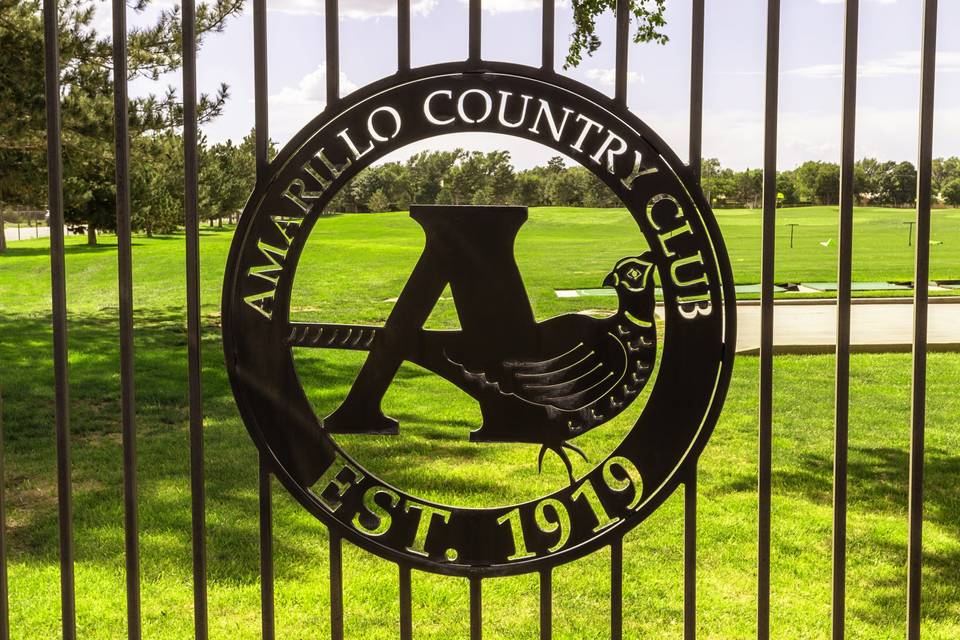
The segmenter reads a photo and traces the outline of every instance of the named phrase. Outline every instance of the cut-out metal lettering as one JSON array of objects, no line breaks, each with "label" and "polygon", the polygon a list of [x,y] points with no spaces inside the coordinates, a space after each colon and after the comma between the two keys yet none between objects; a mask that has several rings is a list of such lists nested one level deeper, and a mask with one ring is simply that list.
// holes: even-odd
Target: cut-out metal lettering
[{"label": "cut-out metal lettering", "polygon": [[[227,367],[241,416],[271,469],[303,506],[350,542],[380,556],[426,570],[457,575],[502,575],[542,570],[588,554],[643,521],[675,490],[707,442],[722,405],[732,367],[735,321],[732,275],[715,219],[689,171],[651,129],[613,100],[554,73],[534,77],[516,66],[491,63],[482,71],[451,66],[419,69],[354,92],[302,130],[273,161],[243,213],[229,257],[223,297],[223,328]],[[595,282],[616,291],[617,309],[607,318],[571,313],[542,319],[535,315],[513,250],[516,237],[525,232],[526,208],[510,206],[411,206],[411,225],[419,225],[426,237],[422,253],[382,326],[292,321],[289,313],[296,271],[306,241],[328,203],[357,173],[396,149],[435,136],[461,132],[496,133],[520,137],[570,155],[611,188],[636,221],[636,250],[597,269]],[[462,435],[479,448],[496,441],[529,444],[529,464],[536,469],[548,454],[560,457],[568,476],[548,494],[523,503],[479,509],[437,504],[385,482],[342,448],[339,436],[395,435],[405,428],[380,405],[403,362],[411,362],[457,386],[477,404],[481,419]],[[301,348],[350,350],[366,356],[345,397],[329,416],[316,415],[301,385],[293,353]],[[575,467],[570,456],[583,454],[576,442],[581,435],[605,426],[634,406],[635,424],[606,456]],[[449,287],[461,328],[445,331],[427,329],[425,323],[445,288]]]}]

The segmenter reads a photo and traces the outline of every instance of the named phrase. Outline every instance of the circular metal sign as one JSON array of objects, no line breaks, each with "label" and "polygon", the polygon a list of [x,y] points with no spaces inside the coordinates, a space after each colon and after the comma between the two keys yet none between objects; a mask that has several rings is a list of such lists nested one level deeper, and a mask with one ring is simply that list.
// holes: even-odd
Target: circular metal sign
[{"label": "circular metal sign", "polygon": [[[593,551],[643,521],[686,478],[714,428],[728,385],[733,361],[735,303],[729,262],[714,218],[692,175],[654,132],[610,99],[558,75],[534,76],[514,65],[490,65],[486,71],[466,73],[448,64],[378,83],[356,92],[309,124],[277,157],[243,212],[229,257],[223,295],[223,333],[228,371],[242,418],[270,468],[298,501],[329,527],[374,554],[432,571],[460,575],[522,573],[566,562]],[[411,215],[427,234],[425,249],[384,327],[290,322],[292,283],[304,245],[326,203],[363,168],[392,151],[421,139],[457,132],[484,132],[511,135],[538,142],[581,162],[614,191],[632,215],[650,250],[612,263],[604,281],[618,296],[618,311],[608,319],[571,314],[535,321],[513,255],[513,240],[527,213],[520,207],[411,207]],[[380,412],[380,400],[405,359],[453,382],[479,404],[483,418],[470,440],[532,443],[566,461],[578,435],[602,426],[632,403],[649,381],[648,397],[633,428],[615,449],[586,474],[553,493],[528,502],[489,508],[466,508],[433,503],[389,485],[344,452],[332,436],[336,433],[396,434],[399,423]],[[316,416],[298,379],[291,350],[299,346],[369,351],[346,399],[331,416]],[[450,285],[462,330],[429,332],[422,327],[439,294]],[[654,318],[654,280],[663,289],[662,335]]]}]

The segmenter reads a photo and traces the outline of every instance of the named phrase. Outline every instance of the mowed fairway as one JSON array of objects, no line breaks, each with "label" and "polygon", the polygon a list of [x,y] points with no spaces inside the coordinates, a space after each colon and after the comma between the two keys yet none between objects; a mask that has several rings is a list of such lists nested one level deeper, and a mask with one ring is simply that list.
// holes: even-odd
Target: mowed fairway
[{"label": "mowed fairway", "polygon": [[[777,231],[776,282],[836,282],[838,225],[836,206],[781,208],[777,213]],[[914,246],[908,245],[910,228],[906,223],[915,220],[915,210],[907,209],[857,207],[854,214],[853,280],[862,282],[913,281]],[[759,245],[761,216],[760,210],[721,210],[717,213],[730,254],[737,283],[759,283],[760,263]],[[930,253],[930,279],[960,279],[960,209],[939,209],[932,212]],[[790,248],[790,223],[799,225],[794,229],[794,249]],[[914,228],[913,239],[915,244],[916,232]]]},{"label": "mowed fairway", "polygon": [[[136,367],[144,638],[186,638],[193,633],[185,358],[183,236],[135,240]],[[3,402],[12,631],[19,638],[59,638],[59,589],[48,256],[44,241],[15,243],[0,261],[0,380]],[[112,237],[94,249],[71,237],[67,259],[69,299],[78,621],[82,638],[116,638],[125,635],[122,477],[119,430],[116,253]],[[848,610],[849,638],[900,639],[904,627],[910,357],[899,355],[855,355],[852,364]],[[776,358],[773,533],[773,636],[787,640],[829,636],[833,361],[828,355]],[[477,408],[450,385],[412,366],[404,366],[384,406],[404,423],[400,437],[344,437],[343,447],[382,477],[422,497],[457,504],[500,504],[546,493],[566,480],[555,457],[538,476],[535,446],[470,444],[466,433],[477,425]],[[218,305],[230,232],[204,229],[202,244],[203,343],[211,637],[260,637],[256,452],[237,414],[221,360]],[[738,640],[755,635],[756,579],[757,359],[738,358],[727,404],[700,466],[699,619],[700,637]],[[382,323],[422,247],[422,233],[405,214],[335,216],[319,221],[301,263],[295,286],[295,318]],[[924,638],[960,638],[960,459],[959,355],[930,354],[925,531]],[[617,259],[645,249],[623,211],[534,209],[518,240],[517,255],[537,316],[611,306],[615,298],[557,299],[553,288],[596,287]],[[625,539],[625,638],[682,638],[682,490]],[[314,638],[329,634],[326,531],[277,485],[274,500],[278,638]],[[399,636],[396,567],[347,545],[344,558],[347,637],[363,640]],[[609,552],[559,568],[554,580],[555,638],[609,638]],[[780,211],[778,281],[835,280],[835,211],[818,208]],[[912,253],[905,240],[910,211],[861,209],[857,211],[855,274],[861,280],[910,280]],[[413,584],[415,638],[466,638],[468,634],[467,581],[415,573]],[[538,606],[536,575],[485,582],[484,617],[488,638],[536,638]],[[363,354],[297,350],[301,377],[320,415],[334,408],[351,383]],[[719,214],[739,283],[758,282],[759,212],[725,211]],[[960,278],[960,211],[934,213],[933,278]],[[595,461],[617,444],[635,411],[578,439]],[[429,324],[449,327],[456,320],[451,299],[443,299]],[[792,254],[786,245],[789,221],[801,222]]]}]

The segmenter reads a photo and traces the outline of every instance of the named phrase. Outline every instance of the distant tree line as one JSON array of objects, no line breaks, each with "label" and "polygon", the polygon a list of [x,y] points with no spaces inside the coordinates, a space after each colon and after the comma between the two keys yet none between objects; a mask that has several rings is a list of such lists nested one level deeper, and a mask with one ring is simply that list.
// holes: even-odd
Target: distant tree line
[{"label": "distant tree line", "polygon": [[[510,203],[533,206],[609,207],[621,204],[609,188],[584,167],[567,165],[562,157],[553,157],[544,165],[524,170],[515,170],[508,151],[479,152],[457,149],[452,151],[425,151],[414,155],[404,162],[390,162],[368,168],[351,181],[326,208],[330,211],[349,212],[375,212],[407,209],[411,203],[430,204],[477,204]],[[856,163],[853,190],[858,203],[864,205],[902,207],[915,206],[917,171],[910,162],[881,162],[867,157]],[[809,161],[792,170],[779,172],[777,176],[778,205],[783,206],[808,204],[829,205],[838,203],[840,170],[836,163]],[[708,159],[703,162],[702,186],[713,207],[758,208],[762,197],[762,170],[756,169],[736,170],[722,167],[718,159]],[[935,202],[960,207],[960,157],[933,160],[933,190]]]},{"label": "distant tree line", "polygon": [[[401,162],[388,162],[366,168],[340,190],[325,211],[361,213],[407,210],[411,204],[515,204],[528,206],[617,207],[622,205],[611,189],[585,167],[569,165],[557,155],[540,166],[517,171],[508,151],[479,152],[456,149],[449,151],[422,151]],[[183,139],[175,130],[138,136],[132,140],[131,185],[132,223],[134,230],[148,235],[170,233],[183,226]],[[255,185],[255,138],[252,131],[238,144],[228,141],[211,145],[201,137],[199,149],[199,211],[201,219],[217,225],[237,215]],[[910,162],[882,162],[868,158],[856,162],[853,191],[859,205],[914,207],[918,172]],[[811,160],[792,170],[777,173],[778,206],[838,204],[839,165]],[[735,170],[722,167],[717,159],[704,160],[701,185],[712,206],[719,208],[759,207],[762,196],[762,170],[756,169]],[[87,232],[91,242],[97,241],[92,229],[113,230],[115,223],[114,187],[108,182],[84,182],[85,176],[66,175],[65,181],[73,192],[85,191],[85,198],[67,201],[66,218],[73,231]],[[960,157],[933,160],[933,190],[935,203],[960,207]],[[22,217],[15,209],[34,208],[7,206],[0,214],[12,222]]]},{"label": "distant tree line", "polygon": [[[855,163],[853,193],[858,203],[863,205],[901,207],[914,206],[916,202],[917,170],[911,162],[878,161],[872,158],[864,158]],[[823,205],[837,204],[839,199],[840,179],[840,166],[835,163],[808,160],[793,170],[777,172],[778,204],[783,205],[818,204]],[[722,167],[719,160],[712,158],[704,161],[702,171],[702,187],[714,207],[758,207],[762,196],[762,171],[758,169],[747,169],[740,171]],[[934,204],[960,205],[960,157],[934,158],[932,181]]]},{"label": "distant tree line", "polygon": [[426,151],[415,154],[404,162],[391,162],[369,167],[359,174],[338,193],[326,209],[341,212],[377,212],[407,209],[410,204],[490,204],[505,203],[532,206],[551,206],[604,207],[619,206],[619,201],[610,189],[587,169],[580,167],[567,167],[563,158],[554,156],[545,165],[519,171],[514,168],[508,151],[479,152],[456,149],[451,151]]}]

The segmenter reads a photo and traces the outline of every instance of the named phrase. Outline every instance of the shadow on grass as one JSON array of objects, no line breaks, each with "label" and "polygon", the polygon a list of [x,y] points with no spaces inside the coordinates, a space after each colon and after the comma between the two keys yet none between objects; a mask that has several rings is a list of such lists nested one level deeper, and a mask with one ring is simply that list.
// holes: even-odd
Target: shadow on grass
[{"label": "shadow on grass", "polygon": [[[135,319],[135,370],[139,508],[142,551],[146,568],[151,558],[188,577],[191,522],[185,319],[178,308],[138,312]],[[0,342],[0,388],[3,394],[7,476],[8,542],[12,557],[24,562],[56,566],[58,559],[58,526],[51,318],[0,315],[0,335],[14,337]],[[115,567],[123,555],[123,479],[120,416],[118,323],[115,315],[100,313],[69,316],[70,379],[70,417],[75,538],[78,561]],[[237,413],[223,362],[217,318],[207,317],[202,339],[207,507],[210,580],[253,583],[259,579],[257,452]],[[466,441],[470,422],[430,420],[399,412],[399,419],[426,425],[416,439],[380,440],[353,439],[345,445],[359,457],[393,461],[404,487],[415,492],[437,489],[438,480],[421,473],[408,461],[432,455],[467,461],[478,457],[478,447]],[[283,557],[291,578],[311,570],[321,529],[305,512],[284,522],[285,536],[275,539],[275,554]],[[347,389],[357,371],[353,365],[324,362],[324,386]],[[484,479],[443,478],[443,490],[461,493],[498,490],[498,483]],[[408,382],[426,374],[405,368],[397,382]],[[284,496],[288,509],[300,509]]]},{"label": "shadow on grass", "polygon": [[[135,376],[140,530],[143,555],[188,576],[191,525],[185,320],[178,309],[137,314],[135,322]],[[55,473],[53,376],[50,319],[0,315],[0,335],[16,338],[0,342],[6,454],[9,543],[11,556],[26,563],[57,564],[58,518]],[[123,550],[123,480],[120,425],[118,328],[116,317],[107,315],[72,315],[69,320],[72,471],[77,561],[114,567]],[[258,581],[257,453],[236,413],[222,360],[217,329],[209,323],[203,337],[207,512],[211,580],[254,582]],[[309,561],[308,545],[299,542],[317,538],[315,526],[275,542],[276,549],[298,566]]]},{"label": "shadow on grass", "polygon": [[[20,247],[15,244],[13,245],[8,244],[6,252],[0,254],[0,261],[4,258],[8,258],[12,259],[26,257],[49,256],[50,252],[49,246],[33,247]],[[99,244],[95,245],[79,244],[70,244],[65,247],[64,251],[65,255],[85,255],[116,251],[116,244]],[[140,246],[137,242],[131,246]]]},{"label": "shadow on grass", "polygon": [[[141,535],[145,571],[168,571],[189,580],[191,527],[185,320],[180,309],[166,308],[137,314],[135,326],[139,497]],[[21,562],[54,567],[57,563],[57,532],[51,331],[49,317],[0,316],[0,372],[4,398],[9,541],[11,556]],[[119,395],[117,319],[110,314],[70,316],[70,379],[75,523],[78,560],[112,569],[123,563],[123,485]],[[203,342],[206,478],[210,581],[252,584],[258,582],[258,511],[256,451],[238,417],[225,371],[216,317],[205,317]],[[414,438],[353,438],[344,445],[361,459],[376,459],[397,469],[392,479],[414,493],[444,492],[453,495],[498,491],[508,480],[485,473],[437,478],[421,471],[415,461],[438,457],[454,461],[496,464],[502,459],[467,441],[470,420],[417,415],[405,410],[394,413],[401,422],[419,424]],[[909,455],[900,449],[854,447],[850,453],[850,498],[852,512],[903,515]],[[288,498],[276,499],[277,517],[284,531],[273,544],[290,580],[313,572],[324,530]],[[927,450],[926,518],[953,532],[960,521],[960,502],[956,497],[956,478],[960,476],[960,457],[940,448]],[[815,505],[830,505],[832,461],[829,455],[805,454],[776,474],[777,493],[793,494]],[[947,618],[960,602],[959,590],[949,587],[960,573],[960,553],[927,551],[924,568],[933,584],[944,585],[925,616]],[[322,362],[322,384],[335,392],[348,386],[356,371],[356,362]],[[900,584],[892,581],[871,598],[871,608],[861,616],[881,620],[898,597]],[[906,555],[903,546],[871,539],[870,553],[901,567]],[[752,469],[744,469],[713,492],[756,492]],[[411,385],[425,376],[424,372],[404,367],[397,382]],[[317,385],[305,368],[305,382]]]}]

